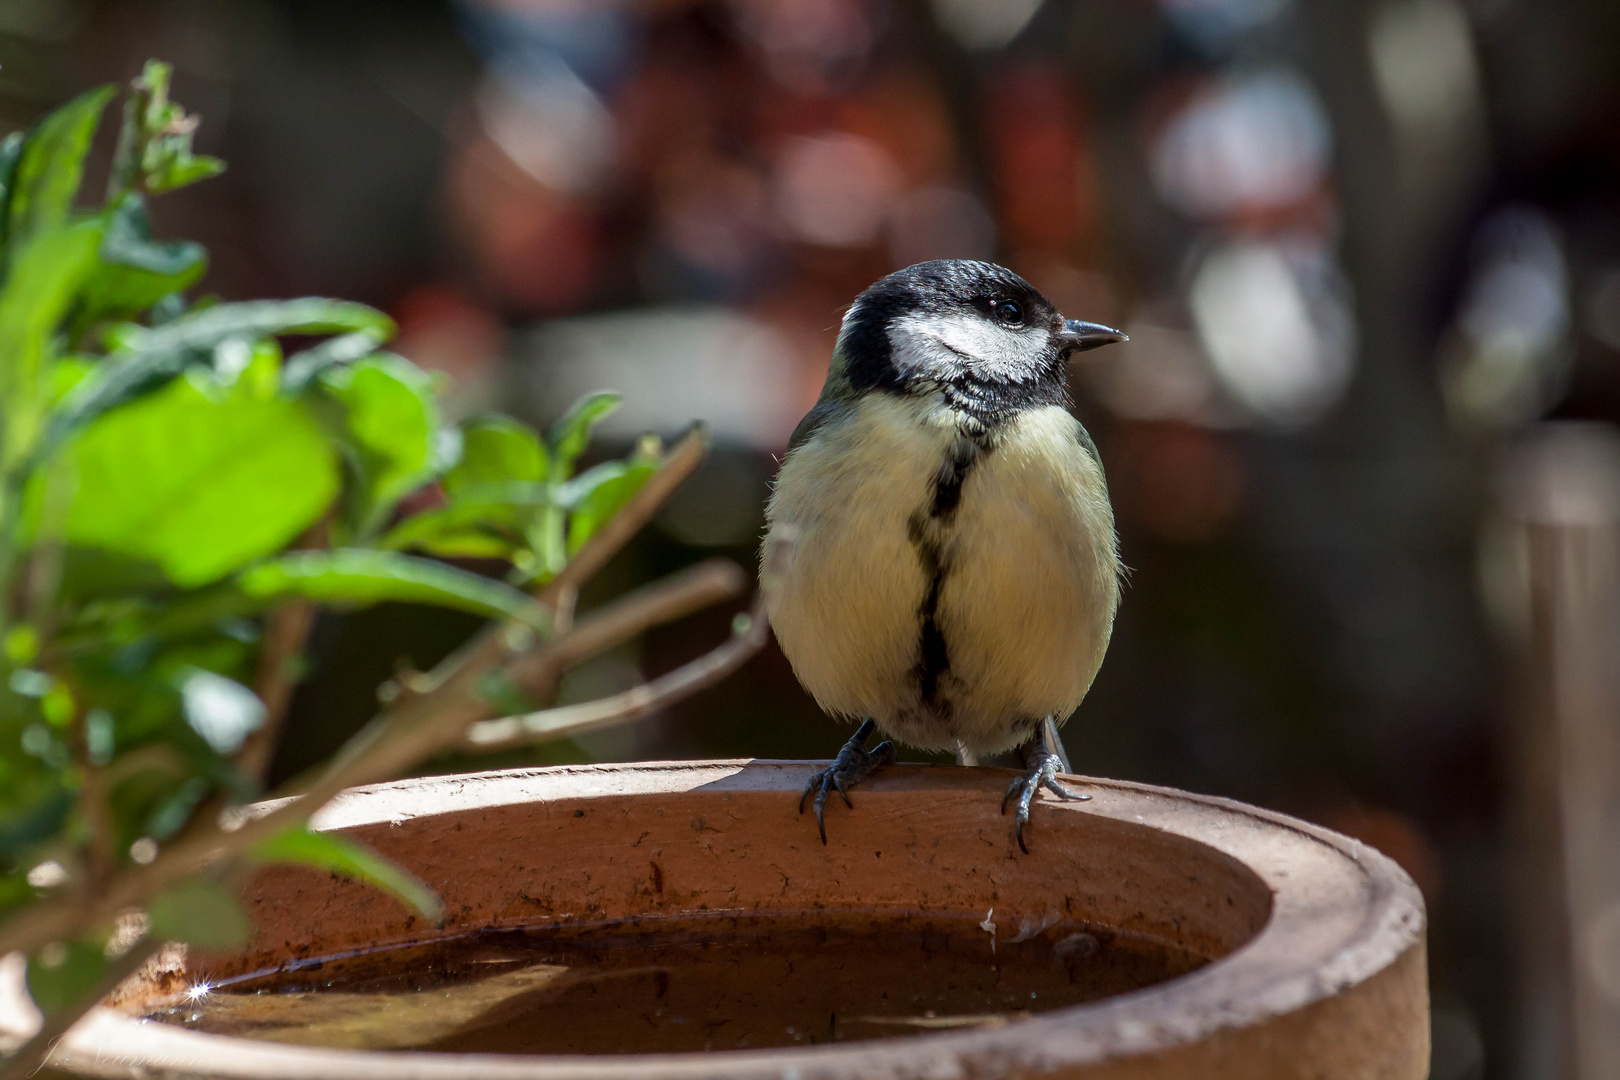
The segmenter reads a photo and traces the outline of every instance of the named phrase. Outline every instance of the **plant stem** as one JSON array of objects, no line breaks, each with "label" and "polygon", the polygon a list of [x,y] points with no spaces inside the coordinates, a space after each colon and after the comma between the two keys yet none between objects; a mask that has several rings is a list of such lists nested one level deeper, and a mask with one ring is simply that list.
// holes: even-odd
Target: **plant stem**
[{"label": "plant stem", "polygon": [[109,801],[110,788],[105,779],[106,768],[89,763],[86,756],[81,765],[84,779],[79,794],[79,803],[88,834],[86,856],[87,873],[86,890],[91,895],[98,893],[117,871],[117,860],[114,848],[114,828]]},{"label": "plant stem", "polygon": [[743,571],[727,559],[712,559],[665,577],[579,619],[570,632],[555,640],[550,647],[533,650],[514,659],[506,668],[506,675],[520,688],[539,698],[549,692],[549,680],[587,659],[627,641],[652,626],[673,621],[741,593],[748,582]]},{"label": "plant stem", "polygon": [[105,204],[111,207],[125,192],[135,189],[141,180],[140,169],[143,147],[141,108],[143,95],[136,91],[127,97],[123,106],[123,119],[109,172]]},{"label": "plant stem", "polygon": [[[15,592],[12,583],[17,554],[15,538],[20,528],[20,496],[19,483],[15,475],[8,473],[0,477],[0,591],[0,639],[10,629],[13,619],[11,599]],[[0,444],[4,443],[4,425],[0,421]]]},{"label": "plant stem", "polygon": [[565,739],[639,719],[684,699],[729,675],[761,649],[767,639],[768,627],[762,594],[747,617],[747,625],[738,629],[727,642],[702,656],[658,678],[608,698],[472,724],[464,732],[465,749],[489,752]]},{"label": "plant stem", "polygon": [[300,675],[298,664],[317,613],[316,605],[308,601],[293,601],[276,607],[266,620],[254,689],[266,709],[263,723],[247,737],[236,759],[236,766],[243,775],[262,782],[270,767],[279,739],[280,730]]},{"label": "plant stem", "polygon": [[[389,779],[457,744],[469,725],[487,718],[490,711],[479,691],[484,679],[523,650],[522,669],[543,677],[632,635],[665,619],[676,619],[702,604],[736,594],[746,581],[739,568],[701,563],[673,583],[657,583],[578,623],[556,640],[535,644],[526,629],[521,639],[508,627],[492,627],[434,671],[432,686],[378,716],[348,742],[309,787],[230,830],[210,820],[167,847],[151,865],[132,868],[106,884],[105,890],[74,905],[33,905],[0,925],[0,952],[28,952],[136,907],[173,884],[305,820],[346,787]],[[704,456],[706,442],[699,430],[684,439],[660,472],[574,558],[582,559],[599,538],[607,538],[584,565],[594,573],[655,511]],[[540,595],[550,603],[584,579],[577,575],[560,575]],[[608,529],[627,515],[634,524]]]},{"label": "plant stem", "polygon": [[[556,612],[565,600],[569,611],[580,586],[599,571],[657,512],[666,500],[695,470],[708,454],[707,429],[698,424],[675,446],[662,465],[634,496],[587,541],[557,576],[535,593],[536,599]],[[511,623],[489,625],[422,678],[412,681],[416,689],[429,692],[465,664],[484,664],[487,671],[506,647],[502,642],[528,629]]]},{"label": "plant stem", "polygon": [[[240,773],[262,783],[272,763],[287,709],[302,674],[299,664],[318,612],[317,606],[309,600],[293,600],[278,606],[269,615],[266,621],[253,689],[266,709],[264,723],[247,737],[234,762]],[[321,549],[329,547],[330,520],[324,517],[305,532],[293,546],[298,549]]]},{"label": "plant stem", "polygon": [[604,523],[568,562],[559,575],[540,591],[538,598],[550,605],[565,588],[576,588],[595,575],[656,513],[680,485],[691,475],[707,456],[709,444],[706,430],[701,424],[695,426],[671,451],[661,466],[620,510]]}]

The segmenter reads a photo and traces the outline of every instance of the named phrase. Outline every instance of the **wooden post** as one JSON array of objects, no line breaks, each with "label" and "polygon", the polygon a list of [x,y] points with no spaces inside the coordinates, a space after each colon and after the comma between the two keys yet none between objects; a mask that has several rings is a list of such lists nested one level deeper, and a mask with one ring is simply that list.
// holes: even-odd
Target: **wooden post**
[{"label": "wooden post", "polygon": [[1509,459],[1504,486],[1506,526],[1485,549],[1486,592],[1495,594],[1497,613],[1520,643],[1521,679],[1514,738],[1517,925],[1521,1035],[1520,1075],[1587,1080],[1620,1076],[1620,433],[1605,424],[1546,424]]}]

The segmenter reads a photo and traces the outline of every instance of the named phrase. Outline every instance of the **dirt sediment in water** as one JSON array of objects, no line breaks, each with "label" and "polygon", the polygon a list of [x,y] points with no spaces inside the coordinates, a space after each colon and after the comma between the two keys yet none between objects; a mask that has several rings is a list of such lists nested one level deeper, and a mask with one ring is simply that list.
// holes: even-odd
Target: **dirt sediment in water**
[{"label": "dirt sediment in water", "polygon": [[950,1029],[1012,1023],[1028,1015],[1132,991],[1190,972],[1209,960],[1163,941],[1065,919],[1015,931],[988,919],[818,914],[759,918],[709,918],[588,928],[540,928],[488,931],[448,940],[382,949],[194,989],[181,1000],[146,1014],[153,1019],[211,1033],[329,1047],[524,1054],[658,1053],[776,1047],[894,1037]]}]

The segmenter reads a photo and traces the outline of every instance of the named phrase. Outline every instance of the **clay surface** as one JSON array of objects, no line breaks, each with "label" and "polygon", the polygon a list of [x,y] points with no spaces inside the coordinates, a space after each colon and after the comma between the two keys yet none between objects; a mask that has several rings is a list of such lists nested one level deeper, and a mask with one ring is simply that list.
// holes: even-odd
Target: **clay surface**
[{"label": "clay surface", "polygon": [[[1417,1080],[1428,1073],[1428,1021],[1421,897],[1394,863],[1351,839],[1241,804],[1122,782],[1075,779],[1091,802],[1036,804],[1029,855],[1020,853],[999,803],[1010,774],[1002,770],[897,765],[855,791],[856,810],[829,809],[827,848],[795,804],[812,763],[728,761],[570,767],[412,780],[346,792],[315,824],[360,836],[434,885],[446,903],[447,925],[433,929],[384,894],[329,875],[283,866],[264,871],[247,888],[255,940],[237,956],[191,955],[169,973],[125,986],[110,1008],[97,1009],[59,1045],[51,1064],[85,1075],[314,1078],[821,1077],[1318,1078]],[[857,917],[864,911],[895,919],[969,915],[1006,941],[1072,920],[1153,938],[1214,961],[1156,986],[995,1026],[832,1045],[665,1055],[563,1056],[389,1052],[286,1045],[203,1034],[133,1018],[192,981],[296,969],[351,952],[498,927],[584,927],[708,917]]]}]

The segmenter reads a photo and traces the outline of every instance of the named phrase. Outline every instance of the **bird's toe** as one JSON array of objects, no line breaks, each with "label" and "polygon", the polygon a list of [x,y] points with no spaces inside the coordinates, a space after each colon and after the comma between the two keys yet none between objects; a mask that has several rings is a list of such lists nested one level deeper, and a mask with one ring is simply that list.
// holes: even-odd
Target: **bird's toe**
[{"label": "bird's toe", "polygon": [[1024,777],[1020,776],[1013,779],[1007,789],[1001,804],[1001,813],[1005,815],[1009,805],[1021,789],[1026,782]]},{"label": "bird's toe", "polygon": [[1016,805],[1015,822],[1015,835],[1020,848],[1025,854],[1029,852],[1026,837],[1033,801],[1041,789],[1045,788],[1061,798],[1079,801],[1089,800],[1092,796],[1070,789],[1056,779],[1060,766],[1059,759],[1037,743],[1027,758],[1028,768],[1025,774],[1015,778],[1009,786],[1002,802],[1002,814],[1006,813],[1009,805]]},{"label": "bird's toe", "polygon": [[868,752],[863,745],[875,725],[867,721],[828,767],[813,774],[801,795],[800,812],[804,812],[806,800],[814,793],[813,803],[820,837],[825,846],[827,842],[825,823],[825,807],[831,793],[836,791],[850,810],[855,808],[848,789],[868,777],[880,767],[895,761],[896,753],[893,743],[885,741]]},{"label": "bird's toe", "polygon": [[1046,779],[1045,787],[1052,792],[1062,798],[1075,801],[1089,801],[1093,796],[1075,790],[1064,785],[1054,778]]}]

